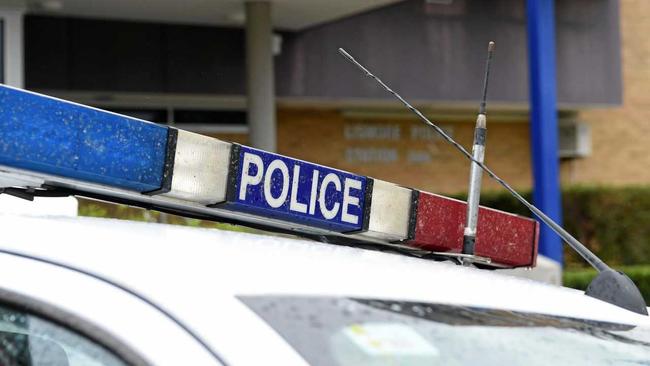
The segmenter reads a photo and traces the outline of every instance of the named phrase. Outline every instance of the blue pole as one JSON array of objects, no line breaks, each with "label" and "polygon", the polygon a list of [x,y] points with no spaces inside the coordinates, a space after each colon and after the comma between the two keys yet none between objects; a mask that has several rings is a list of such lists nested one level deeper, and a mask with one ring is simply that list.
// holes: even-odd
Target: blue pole
[{"label": "blue pole", "polygon": [[[533,196],[534,204],[556,222],[560,224],[562,219],[560,184],[559,177],[557,109],[556,92],[555,40],[554,0],[527,0],[527,20],[530,98],[530,126],[533,172],[534,181]],[[539,253],[544,255],[562,264],[563,260],[562,243],[559,237],[546,225],[542,225],[540,231]]]}]

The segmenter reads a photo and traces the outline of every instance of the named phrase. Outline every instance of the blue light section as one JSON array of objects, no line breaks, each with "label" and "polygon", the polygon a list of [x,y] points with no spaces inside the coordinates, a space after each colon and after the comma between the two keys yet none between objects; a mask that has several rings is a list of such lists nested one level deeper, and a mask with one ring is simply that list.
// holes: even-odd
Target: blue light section
[{"label": "blue light section", "polygon": [[167,140],[167,128],[131,118],[0,85],[0,164],[75,179],[143,192],[155,190],[161,187]]},{"label": "blue light section", "polygon": [[[527,0],[527,7],[529,72],[531,120],[530,127],[534,182],[533,200],[536,206],[561,225],[562,217],[558,159],[558,132],[556,92],[555,41],[554,0]],[[539,253],[544,255],[560,263],[563,261],[562,243],[559,237],[546,225],[541,225],[540,230]]]},{"label": "blue light section", "polygon": [[[359,231],[363,228],[364,198],[368,178],[330,168],[247,147],[241,146],[232,168],[227,201],[223,207],[231,210],[250,213],[261,216],[275,218],[282,220],[339,232]],[[314,171],[319,172],[315,176]]]}]

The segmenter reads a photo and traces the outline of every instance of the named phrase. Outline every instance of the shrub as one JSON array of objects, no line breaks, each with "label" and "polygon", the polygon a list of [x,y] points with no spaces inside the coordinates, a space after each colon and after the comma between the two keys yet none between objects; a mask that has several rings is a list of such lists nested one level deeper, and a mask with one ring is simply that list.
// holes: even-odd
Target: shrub
[{"label": "shrub", "polygon": [[[650,264],[650,187],[572,187],[563,190],[564,227],[578,239],[610,265],[615,266],[626,266],[638,264]],[[166,222],[176,224],[207,227],[216,227],[234,230],[249,230],[242,227],[216,223],[208,221],[189,219],[172,215],[161,215],[155,211],[149,211],[122,205],[107,204],[96,201],[80,199],[79,215],[109,217],[134,220]],[[483,192],[481,196],[481,204],[498,209],[530,217],[528,210],[506,191],[498,192]],[[586,267],[585,262],[565,244],[565,262],[568,269]],[[531,192],[522,192],[524,197],[530,201]],[[456,198],[464,199],[464,195],[456,195]]]},{"label": "shrub", "polygon": [[240,226],[230,224],[184,217],[175,215],[162,213],[158,211],[150,210],[119,204],[115,204],[87,199],[79,198],[78,215],[83,216],[112,218],[136,221],[155,222],[196,227],[215,228],[225,230],[247,232],[261,232],[261,231]]}]

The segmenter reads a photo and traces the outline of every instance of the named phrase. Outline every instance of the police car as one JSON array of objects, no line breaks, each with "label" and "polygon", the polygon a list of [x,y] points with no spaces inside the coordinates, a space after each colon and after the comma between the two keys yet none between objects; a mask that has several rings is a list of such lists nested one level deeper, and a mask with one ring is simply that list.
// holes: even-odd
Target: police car
[{"label": "police car", "polygon": [[645,308],[634,312],[577,291],[499,274],[498,269],[535,266],[539,224],[533,220],[481,207],[474,254],[462,254],[464,202],[366,177],[0,85],[0,189],[6,194],[29,199],[41,196],[83,196],[200,218],[238,223],[283,234],[274,236],[103,219],[0,214],[0,365],[293,365],[630,364],[647,364],[650,359],[650,321]]}]

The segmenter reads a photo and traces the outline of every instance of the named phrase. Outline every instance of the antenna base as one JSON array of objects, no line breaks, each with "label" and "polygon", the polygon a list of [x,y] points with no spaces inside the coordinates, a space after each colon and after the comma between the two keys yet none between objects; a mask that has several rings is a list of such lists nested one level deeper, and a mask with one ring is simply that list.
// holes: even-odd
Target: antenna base
[{"label": "antenna base", "polygon": [[464,235],[463,238],[463,244],[462,253],[465,254],[470,255],[474,255],[475,251],[475,246],[476,236]]},{"label": "antenna base", "polygon": [[586,295],[596,298],[609,303],[643,315],[648,315],[646,304],[640,292],[632,280],[626,274],[611,269],[607,269],[600,272],[592,281],[585,292]]}]

